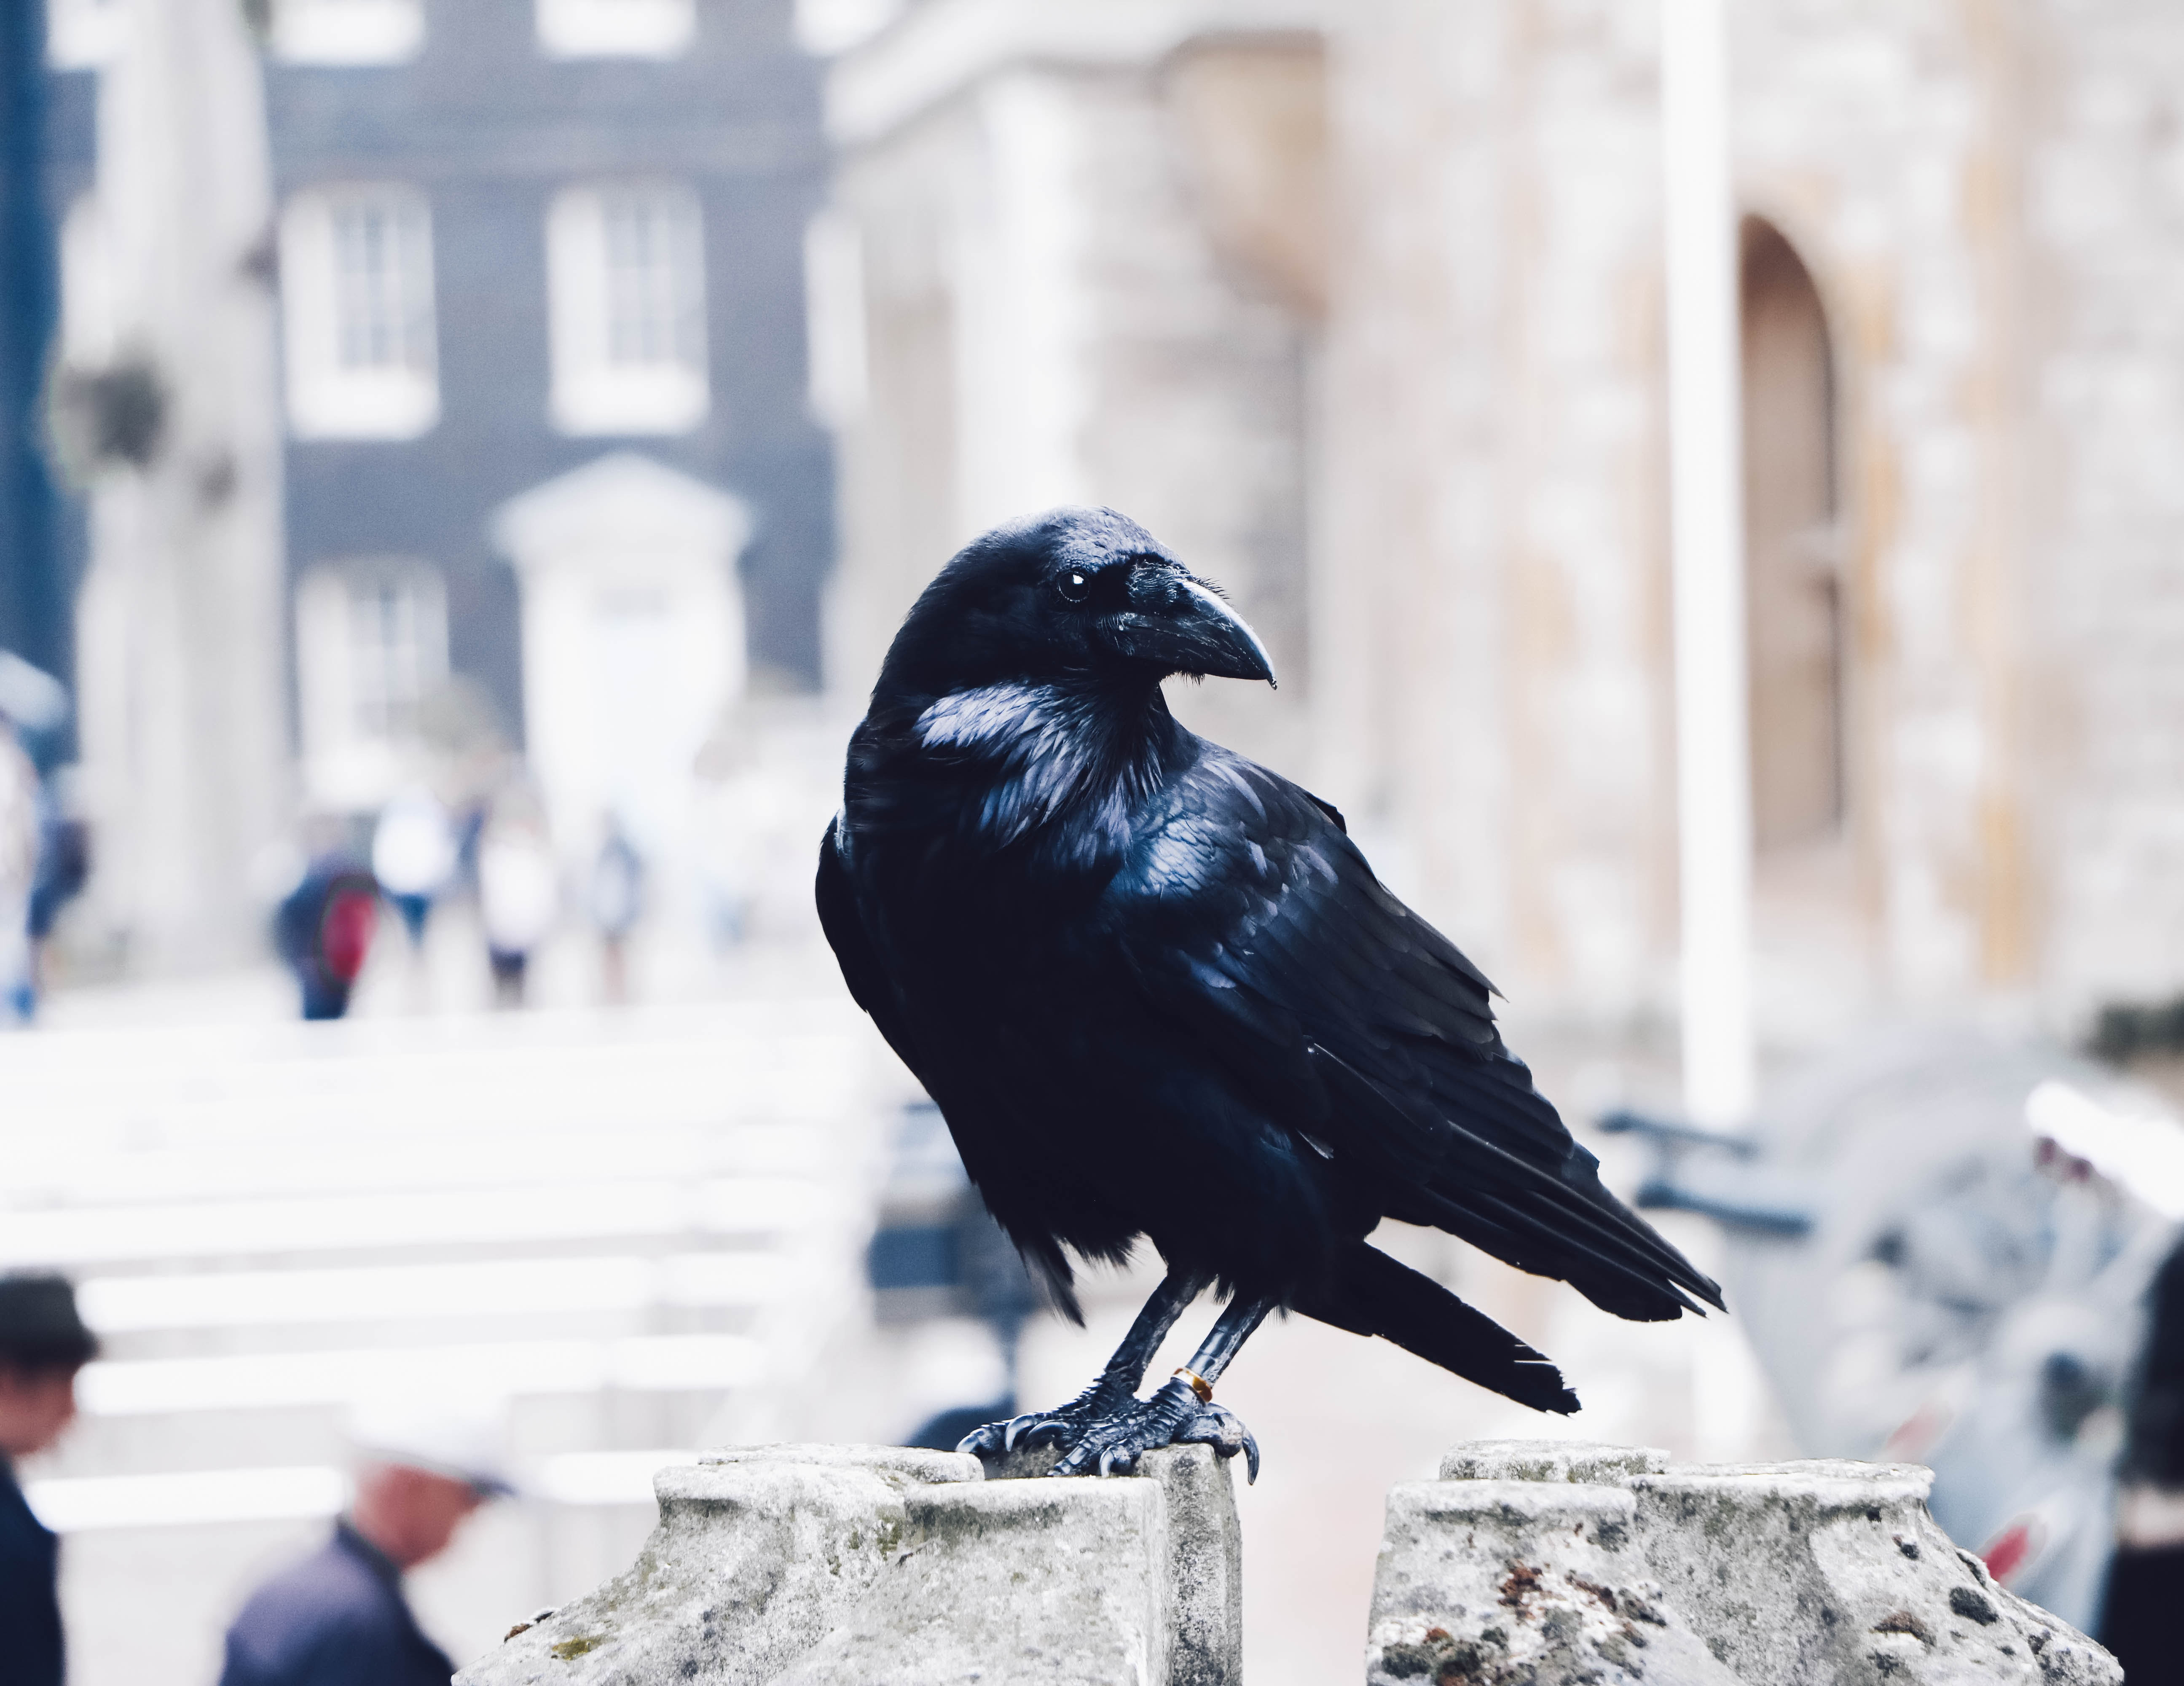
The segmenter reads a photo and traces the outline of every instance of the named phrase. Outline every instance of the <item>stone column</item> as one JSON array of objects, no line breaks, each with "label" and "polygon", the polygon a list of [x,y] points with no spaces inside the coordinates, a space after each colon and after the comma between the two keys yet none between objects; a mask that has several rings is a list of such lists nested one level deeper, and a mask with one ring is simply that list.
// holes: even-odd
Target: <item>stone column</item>
[{"label": "stone column", "polygon": [[281,424],[275,382],[269,244],[272,207],[260,64],[235,0],[139,0],[130,7],[126,46],[103,77],[98,117],[98,197],[114,280],[116,366],[133,370],[155,414],[131,454],[102,468],[92,505],[92,555],[77,620],[81,741],[98,851],[92,906],[134,963],[159,971],[232,962],[260,946],[262,913],[250,884],[252,864],[289,817],[290,776],[284,673]]}]

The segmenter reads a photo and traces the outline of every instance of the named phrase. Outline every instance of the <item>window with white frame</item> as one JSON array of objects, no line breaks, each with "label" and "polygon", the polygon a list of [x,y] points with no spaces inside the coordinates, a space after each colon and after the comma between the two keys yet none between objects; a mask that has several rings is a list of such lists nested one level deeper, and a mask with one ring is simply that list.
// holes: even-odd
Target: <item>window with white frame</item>
[{"label": "window with white frame", "polygon": [[387,560],[320,567],[304,576],[296,592],[298,674],[305,753],[314,792],[327,801],[365,804],[382,799],[402,773],[403,754],[417,744],[421,706],[447,678],[447,638],[444,589],[438,572],[421,562]]},{"label": "window with white frame", "polygon": [[651,59],[675,58],[687,51],[695,34],[694,0],[536,0],[536,25],[540,50],[552,58],[626,57]]},{"label": "window with white frame", "polygon": [[794,10],[794,32],[800,46],[816,57],[829,58],[849,51],[871,38],[903,12],[907,0],[797,0]]},{"label": "window with white frame", "polygon": [[63,361],[76,369],[102,369],[114,360],[119,338],[118,312],[109,231],[96,195],[86,193],[71,203],[62,221],[58,244],[60,294],[59,343]]},{"label": "window with white frame", "polygon": [[48,64],[55,70],[96,69],[110,62],[120,53],[128,30],[125,0],[49,0],[47,15],[47,54]]},{"label": "window with white frame", "polygon": [[688,430],[705,418],[710,403],[705,364],[705,286],[700,215],[696,196],[686,187],[671,184],[618,184],[572,187],[557,195],[549,210],[547,232],[552,351],[551,410],[555,426],[571,434],[671,433]]},{"label": "window with white frame", "polygon": [[438,417],[430,215],[422,195],[396,186],[359,186],[309,191],[293,197],[283,215],[281,241],[281,285],[289,408],[292,428],[300,437],[407,438],[428,432]]},{"label": "window with white frame", "polygon": [[422,0],[273,0],[270,43],[276,56],[292,63],[359,66],[403,63],[418,55],[425,39]]},{"label": "window with white frame", "polygon": [[859,225],[844,211],[831,209],[821,212],[807,225],[804,246],[806,308],[808,401],[815,416],[831,427],[845,427],[861,416],[869,397],[863,248]]}]

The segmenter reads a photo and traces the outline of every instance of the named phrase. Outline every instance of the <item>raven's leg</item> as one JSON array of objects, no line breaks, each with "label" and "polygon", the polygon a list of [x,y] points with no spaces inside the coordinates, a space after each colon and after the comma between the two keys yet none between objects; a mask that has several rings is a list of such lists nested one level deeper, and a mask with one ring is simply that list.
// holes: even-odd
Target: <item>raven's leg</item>
[{"label": "raven's leg", "polygon": [[1133,1401],[1106,1420],[1089,1427],[1055,1468],[1056,1476],[1133,1470],[1142,1453],[1175,1443],[1208,1443],[1223,1458],[1245,1453],[1249,1478],[1255,1482],[1259,1463],[1257,1443],[1232,1412],[1211,1400],[1212,1385],[1277,1303],[1273,1299],[1238,1299],[1225,1309],[1188,1365],[1145,1401]]},{"label": "raven's leg", "polygon": [[1147,1301],[1101,1373],[1075,1400],[1052,1411],[1026,1413],[1006,1422],[984,1425],[965,1438],[956,1449],[985,1457],[999,1457],[1020,1444],[1073,1446],[1089,1426],[1112,1416],[1120,1408],[1132,1403],[1151,1358],[1175,1322],[1212,1280],[1207,1274],[1171,1271]]}]

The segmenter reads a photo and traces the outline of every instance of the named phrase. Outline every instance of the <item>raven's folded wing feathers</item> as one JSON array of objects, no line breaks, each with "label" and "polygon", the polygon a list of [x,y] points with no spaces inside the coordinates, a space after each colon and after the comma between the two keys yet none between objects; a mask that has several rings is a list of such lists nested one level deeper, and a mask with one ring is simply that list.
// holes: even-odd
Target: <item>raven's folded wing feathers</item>
[{"label": "raven's folded wing feathers", "polygon": [[[838,849],[836,827],[831,823],[822,840],[815,885],[815,898],[822,925],[853,999],[872,1019],[893,1050],[945,1111],[944,1094],[899,1002],[857,905],[855,889]],[[1072,1270],[1055,1237],[1019,1226],[1008,1231],[1028,1264],[1045,1286],[1053,1307],[1074,1323],[1083,1324],[1083,1313],[1072,1286]],[[966,1167],[991,1206],[990,1183],[996,1176],[1006,1176],[1005,1165],[973,1165],[967,1151]],[[949,1114],[953,1131],[960,1114]]]},{"label": "raven's folded wing feathers", "polygon": [[1669,1319],[1701,1301],[1719,1306],[1719,1289],[1600,1185],[1596,1158],[1576,1142],[1494,1028],[1489,981],[1462,954],[1383,887],[1323,803],[1263,768],[1210,746],[1204,762],[1171,787],[1168,805],[1108,890],[1106,923],[1139,986],[1156,1009],[1189,1024],[1282,1124],[1364,1165],[1386,1190],[1388,1214],[1445,1228],[1525,1270],[1563,1278],[1604,1308],[1630,1319]]}]

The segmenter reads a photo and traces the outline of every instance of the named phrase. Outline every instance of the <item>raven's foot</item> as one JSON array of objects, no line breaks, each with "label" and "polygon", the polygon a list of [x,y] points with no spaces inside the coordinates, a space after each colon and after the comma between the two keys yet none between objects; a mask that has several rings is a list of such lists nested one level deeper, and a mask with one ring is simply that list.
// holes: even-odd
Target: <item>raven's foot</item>
[{"label": "raven's foot", "polygon": [[1112,1417],[1119,1409],[1134,1402],[1128,1389],[1097,1382],[1072,1401],[1051,1411],[1024,1413],[1007,1421],[983,1425],[960,1441],[956,1449],[989,1461],[1004,1458],[1021,1447],[1073,1448],[1089,1428]]},{"label": "raven's foot", "polygon": [[1174,1444],[1208,1444],[1224,1460],[1242,1452],[1247,1460],[1247,1480],[1255,1482],[1260,1460],[1257,1443],[1239,1418],[1223,1406],[1200,1399],[1185,1380],[1177,1376],[1145,1401],[1132,1399],[1109,1417],[1084,1429],[1051,1473],[1059,1476],[1132,1471],[1144,1453]]}]

